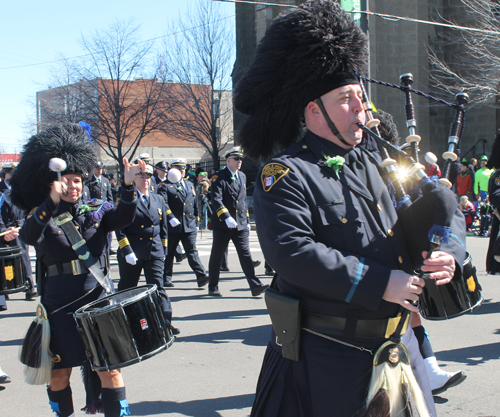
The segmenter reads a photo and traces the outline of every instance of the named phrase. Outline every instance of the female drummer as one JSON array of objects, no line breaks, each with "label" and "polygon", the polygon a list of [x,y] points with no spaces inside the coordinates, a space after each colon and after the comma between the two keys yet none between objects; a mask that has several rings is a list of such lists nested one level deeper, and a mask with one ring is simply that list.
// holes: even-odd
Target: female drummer
[{"label": "female drummer", "polygon": [[[138,165],[132,165],[124,158],[124,177],[121,189],[121,203],[116,209],[109,203],[97,200],[83,203],[81,199],[84,178],[97,162],[94,148],[81,127],[75,124],[65,124],[47,130],[31,138],[24,148],[22,158],[12,180],[13,202],[23,209],[32,209],[19,234],[25,242],[35,247],[37,255],[37,279],[42,302],[48,314],[51,330],[50,347],[54,362],[47,391],[52,410],[60,417],[72,416],[74,411],[70,381],[72,368],[83,365],[86,359],[84,343],[77,330],[73,315],[78,308],[97,299],[104,292],[96,280],[76,254],[64,232],[54,221],[55,217],[66,212],[71,215],[73,224],[85,240],[92,256],[99,261],[102,269],[106,267],[107,237],[108,233],[124,227],[132,222],[136,211],[136,193],[133,186],[134,179],[145,167],[144,162],[138,160]],[[98,373],[102,388],[102,406],[106,417],[117,417],[129,414],[123,379],[119,370]],[[56,173],[49,170],[50,158],[62,158],[68,166],[62,173],[58,181]]]}]

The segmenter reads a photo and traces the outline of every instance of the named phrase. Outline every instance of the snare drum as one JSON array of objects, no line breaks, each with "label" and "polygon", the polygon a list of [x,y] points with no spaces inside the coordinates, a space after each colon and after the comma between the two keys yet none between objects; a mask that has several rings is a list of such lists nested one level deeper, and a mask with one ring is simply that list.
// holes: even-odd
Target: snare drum
[{"label": "snare drum", "polygon": [[0,295],[4,295],[27,290],[26,281],[22,261],[22,249],[18,246],[13,247],[0,248]]},{"label": "snare drum", "polygon": [[163,317],[162,304],[156,285],[148,285],[121,291],[90,303],[77,310],[74,314],[78,330],[82,336],[86,349],[86,353],[94,370],[99,371],[107,371],[128,366],[147,359],[169,348],[174,340],[173,336]]},{"label": "snare drum", "polygon": [[419,298],[419,306],[421,315],[425,318],[431,320],[442,320],[454,318],[470,312],[481,304],[483,300],[481,291],[481,287],[477,279],[476,269],[472,262],[471,256],[468,252],[464,263],[462,276],[458,278],[454,278],[450,283],[437,286],[434,279],[427,279],[424,287],[422,293]]}]

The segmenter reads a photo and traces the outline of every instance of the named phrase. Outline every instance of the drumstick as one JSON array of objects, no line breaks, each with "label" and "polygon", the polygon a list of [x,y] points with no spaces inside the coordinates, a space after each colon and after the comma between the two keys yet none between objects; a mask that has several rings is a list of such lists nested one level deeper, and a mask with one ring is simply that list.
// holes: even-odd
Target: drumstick
[{"label": "drumstick", "polygon": [[17,227],[12,230],[5,230],[5,231],[0,233],[0,237],[8,234],[14,230],[20,230],[20,227]]}]

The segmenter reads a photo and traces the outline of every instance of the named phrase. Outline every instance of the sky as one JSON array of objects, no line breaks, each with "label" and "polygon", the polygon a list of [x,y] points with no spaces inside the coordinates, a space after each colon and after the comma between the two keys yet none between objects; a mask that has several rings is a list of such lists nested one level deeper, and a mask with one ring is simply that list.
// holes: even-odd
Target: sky
[{"label": "sky", "polygon": [[[34,104],[37,91],[47,89],[50,84],[50,74],[55,65],[54,61],[62,55],[69,57],[79,56],[84,52],[78,42],[82,35],[91,35],[94,31],[105,29],[116,20],[126,20],[133,18],[135,23],[141,25],[140,35],[143,40],[155,38],[166,34],[167,24],[181,14],[185,14],[188,7],[193,6],[198,2],[211,0],[136,0],[88,0],[78,3],[56,0],[41,1],[35,0],[3,1],[0,17],[0,104],[0,153],[20,153],[23,144],[28,138],[27,131],[23,127],[35,114]],[[234,3],[218,3],[225,14],[234,15]]]}]

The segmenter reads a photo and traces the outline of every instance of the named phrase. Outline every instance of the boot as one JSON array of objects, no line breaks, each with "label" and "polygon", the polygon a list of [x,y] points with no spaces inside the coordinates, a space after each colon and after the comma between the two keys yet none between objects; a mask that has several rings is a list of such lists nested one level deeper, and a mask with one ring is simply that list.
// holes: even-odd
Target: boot
[{"label": "boot", "polygon": [[72,391],[69,385],[66,388],[60,391],[52,391],[48,387],[47,392],[49,399],[49,403],[53,412],[59,417],[74,417],[74,412],[72,396]]},{"label": "boot", "polygon": [[425,358],[424,361],[427,375],[429,379],[431,390],[433,395],[437,395],[447,390],[447,389],[460,384],[466,379],[466,375],[461,371],[453,372],[446,372],[440,369],[435,356],[430,356],[432,357]]},{"label": "boot", "polygon": [[123,416],[130,415],[129,407],[126,400],[125,387],[119,388],[102,388],[102,403],[105,417],[119,417]]}]

